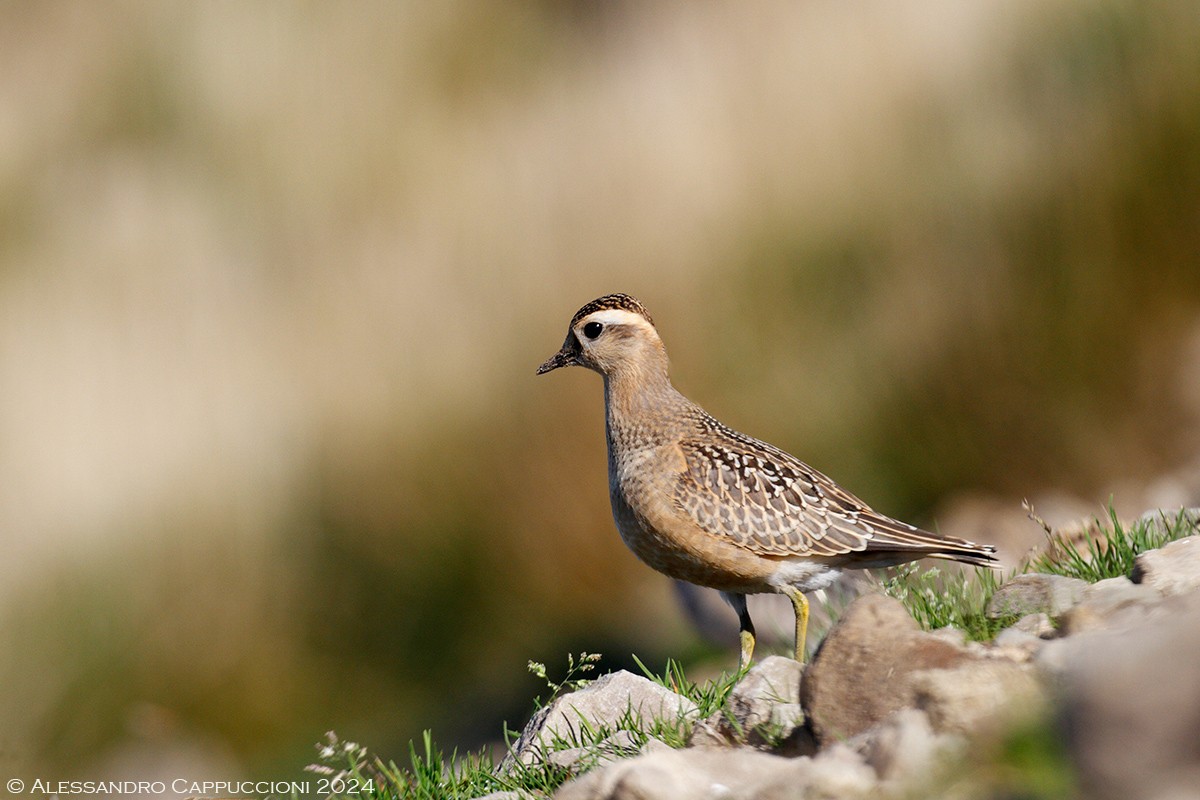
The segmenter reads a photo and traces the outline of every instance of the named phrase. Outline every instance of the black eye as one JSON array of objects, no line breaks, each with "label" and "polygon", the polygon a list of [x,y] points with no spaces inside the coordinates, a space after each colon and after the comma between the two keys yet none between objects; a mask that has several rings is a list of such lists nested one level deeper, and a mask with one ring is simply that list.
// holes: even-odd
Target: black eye
[{"label": "black eye", "polygon": [[589,322],[583,327],[583,332],[586,337],[593,340],[599,336],[603,329],[603,324],[596,322]]}]

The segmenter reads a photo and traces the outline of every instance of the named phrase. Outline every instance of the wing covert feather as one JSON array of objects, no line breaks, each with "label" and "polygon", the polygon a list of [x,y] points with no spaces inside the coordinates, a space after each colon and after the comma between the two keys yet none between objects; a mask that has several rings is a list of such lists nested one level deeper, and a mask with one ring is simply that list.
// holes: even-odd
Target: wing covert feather
[{"label": "wing covert feather", "polygon": [[702,435],[679,442],[686,466],[677,476],[674,492],[675,503],[703,530],[756,553],[768,556],[833,556],[866,551],[882,553],[920,553],[976,563],[992,563],[991,548],[921,530],[878,513],[819,472],[777,448],[739,433],[706,416],[699,421]]}]

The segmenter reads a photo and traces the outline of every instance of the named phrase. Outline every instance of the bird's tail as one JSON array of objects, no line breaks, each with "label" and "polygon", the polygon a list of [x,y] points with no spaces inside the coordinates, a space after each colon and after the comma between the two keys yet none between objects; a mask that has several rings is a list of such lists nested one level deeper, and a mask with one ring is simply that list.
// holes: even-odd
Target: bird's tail
[{"label": "bird's tail", "polygon": [[999,568],[995,546],[983,545],[955,537],[938,535],[882,516],[873,520],[876,530],[870,544],[870,551],[890,551],[896,554],[908,554],[909,560],[926,557],[946,559],[981,567]]},{"label": "bird's tail", "polygon": [[974,566],[998,569],[1000,565],[999,560],[995,554],[995,547],[988,545],[976,545],[970,542],[971,548],[948,548],[942,551],[928,553],[926,557],[947,559]]}]

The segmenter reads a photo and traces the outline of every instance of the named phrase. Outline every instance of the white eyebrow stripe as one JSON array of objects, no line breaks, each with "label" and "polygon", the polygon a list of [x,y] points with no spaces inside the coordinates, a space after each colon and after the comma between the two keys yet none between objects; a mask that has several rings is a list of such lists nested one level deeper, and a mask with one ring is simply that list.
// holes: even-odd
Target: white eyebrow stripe
[{"label": "white eyebrow stripe", "polygon": [[588,315],[579,324],[585,324],[589,322],[598,322],[604,324],[644,325],[649,327],[649,322],[641,315],[621,309],[604,309]]}]

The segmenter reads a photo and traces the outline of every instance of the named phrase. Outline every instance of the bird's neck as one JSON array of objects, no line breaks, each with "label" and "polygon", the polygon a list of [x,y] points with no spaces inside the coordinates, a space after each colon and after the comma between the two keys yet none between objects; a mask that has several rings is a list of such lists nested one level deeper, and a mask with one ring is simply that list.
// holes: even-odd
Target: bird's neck
[{"label": "bird's neck", "polygon": [[679,406],[687,402],[671,384],[665,364],[642,364],[605,374],[604,379],[606,418],[610,443],[627,437],[621,434],[631,434],[636,431],[663,432],[677,415]]}]

